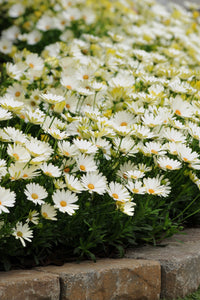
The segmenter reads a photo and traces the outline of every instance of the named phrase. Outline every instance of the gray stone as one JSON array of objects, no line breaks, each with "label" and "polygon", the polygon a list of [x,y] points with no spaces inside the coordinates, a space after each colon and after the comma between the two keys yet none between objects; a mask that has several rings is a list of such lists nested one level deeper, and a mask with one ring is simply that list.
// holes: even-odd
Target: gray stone
[{"label": "gray stone", "polygon": [[40,271],[59,275],[61,284],[61,299],[64,300],[153,300],[160,299],[160,288],[161,284],[160,277],[160,266],[159,262],[129,259],[102,259],[95,263],[86,261],[79,264],[73,263],[68,263],[60,267],[52,266],[38,268]]},{"label": "gray stone", "polygon": [[146,246],[136,249],[131,249],[127,251],[126,256],[127,258],[142,259],[156,260],[160,262],[161,266],[161,298],[172,299],[179,297],[183,297],[197,290],[200,284],[200,228],[194,229],[188,229],[184,231],[184,235],[178,234],[174,235],[172,238],[166,239],[160,244],[160,247]]},{"label": "gray stone", "polygon": [[0,272],[0,299],[3,300],[59,300],[60,292],[59,276],[54,274],[41,273],[35,270],[15,270],[7,272]]}]

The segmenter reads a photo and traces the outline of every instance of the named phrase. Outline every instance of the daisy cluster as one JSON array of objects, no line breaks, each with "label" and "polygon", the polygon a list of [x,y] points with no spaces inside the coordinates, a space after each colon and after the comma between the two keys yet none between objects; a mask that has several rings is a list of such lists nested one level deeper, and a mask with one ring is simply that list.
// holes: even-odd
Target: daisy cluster
[{"label": "daisy cluster", "polygon": [[[33,240],[34,226],[38,225],[42,219],[59,222],[59,213],[73,216],[85,200],[93,201],[100,194],[102,201],[113,201],[113,208],[133,217],[137,201],[144,201],[149,196],[169,197],[173,186],[178,186],[178,175],[183,176],[200,187],[199,171],[200,167],[199,145],[200,137],[200,38],[200,16],[193,6],[189,11],[174,5],[169,10],[152,0],[139,0],[99,1],[81,0],[21,1],[17,3],[11,0],[0,1],[10,25],[1,32],[0,45],[0,52],[6,61],[2,68],[2,82],[0,103],[0,217],[2,229],[9,225],[10,233],[25,246],[25,242]],[[22,203],[23,208],[15,221],[12,216]],[[54,41],[48,44],[44,37],[54,33]],[[40,51],[34,51],[39,45]]]}]

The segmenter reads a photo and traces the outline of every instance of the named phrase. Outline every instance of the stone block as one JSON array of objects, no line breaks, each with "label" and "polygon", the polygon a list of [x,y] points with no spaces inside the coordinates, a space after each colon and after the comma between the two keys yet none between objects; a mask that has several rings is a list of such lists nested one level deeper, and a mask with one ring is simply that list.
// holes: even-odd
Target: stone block
[{"label": "stone block", "polygon": [[61,286],[61,300],[153,300],[160,299],[160,288],[161,284],[160,271],[160,266],[159,262],[129,259],[104,259],[96,262],[86,261],[79,264],[75,263],[68,263],[60,267],[52,266],[43,267],[37,269],[43,272],[51,273],[59,275]]},{"label": "stone block", "polygon": [[35,270],[15,270],[7,272],[0,272],[0,299],[3,300],[59,300],[60,292],[59,276],[54,274],[41,273]]},{"label": "stone block", "polygon": [[183,234],[175,234],[172,238],[166,239],[161,243],[160,247],[147,246],[141,247],[137,249],[129,249],[126,254],[126,258],[156,260],[160,262],[161,266],[161,298],[169,299],[169,300],[178,298],[179,297],[184,297],[189,294],[197,290],[200,284],[200,228],[194,229],[188,229],[181,233]]}]

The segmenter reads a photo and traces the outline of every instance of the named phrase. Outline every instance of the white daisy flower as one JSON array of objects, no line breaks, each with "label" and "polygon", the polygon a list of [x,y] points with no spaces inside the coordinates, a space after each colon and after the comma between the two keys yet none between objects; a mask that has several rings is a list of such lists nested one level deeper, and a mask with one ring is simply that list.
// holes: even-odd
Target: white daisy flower
[{"label": "white daisy flower", "polygon": [[113,142],[115,151],[118,151],[122,153],[122,155],[130,156],[134,156],[136,152],[137,153],[138,153],[138,149],[135,144],[135,141],[130,137],[125,137],[121,139],[121,138],[118,137],[113,140]]},{"label": "white daisy flower", "polygon": [[125,214],[129,216],[133,216],[134,214],[136,203],[135,203],[131,201],[126,201],[128,202],[125,202],[119,206],[119,209]]},{"label": "white daisy flower", "polygon": [[26,241],[31,242],[31,240],[33,237],[33,230],[30,229],[27,223],[23,224],[22,222],[19,222],[17,223],[15,228],[13,228],[13,232],[12,234],[17,240],[18,238],[24,247],[26,246],[25,240]]},{"label": "white daisy flower", "polygon": [[40,166],[40,167],[44,174],[50,177],[60,177],[62,172],[61,171],[56,165],[55,167],[52,163],[46,164],[48,163],[45,163]]},{"label": "white daisy flower", "polygon": [[84,154],[79,154],[76,158],[77,167],[78,167],[81,172],[95,172],[97,170],[97,166],[92,156],[88,156]]},{"label": "white daisy flower", "polygon": [[167,127],[167,128],[162,129],[160,133],[160,137],[162,138],[166,138],[168,140],[172,142],[181,143],[185,143],[186,141],[186,137],[183,132],[182,132],[179,130],[172,128]]},{"label": "white daisy flower", "polygon": [[65,180],[67,188],[73,192],[78,193],[80,193],[83,189],[83,188],[79,180],[75,176],[67,174],[65,174]]},{"label": "white daisy flower", "polygon": [[58,140],[62,140],[67,138],[69,137],[69,133],[66,131],[61,131],[58,129],[53,128],[49,128],[47,131],[48,135],[49,134],[54,138]]},{"label": "white daisy flower", "polygon": [[125,187],[121,184],[116,182],[111,182],[108,187],[107,191],[110,196],[111,197],[116,201],[120,201],[124,202],[125,201],[129,201],[131,197],[129,193]]},{"label": "white daisy flower", "polygon": [[18,129],[13,128],[15,127],[4,127],[4,131],[7,135],[9,137],[9,141],[20,144],[25,144],[27,140],[27,136],[21,131]]},{"label": "white daisy flower", "polygon": [[78,151],[76,146],[71,144],[69,141],[60,141],[58,142],[58,146],[59,154],[60,154],[67,157],[72,157],[76,156]]},{"label": "white daisy flower", "polygon": [[32,53],[27,55],[25,61],[31,71],[40,71],[42,70],[44,66],[44,62],[42,58],[35,53]]},{"label": "white daisy flower", "polygon": [[199,154],[197,152],[193,151],[192,150],[192,149],[184,144],[179,144],[177,151],[178,149],[178,155],[181,160],[187,163],[199,163],[200,159],[199,161]]},{"label": "white daisy flower", "polygon": [[163,155],[167,152],[164,150],[164,146],[159,142],[147,142],[142,148],[141,146],[141,150],[144,154],[145,155],[151,155],[149,156],[154,155]]},{"label": "white daisy flower", "polygon": [[136,182],[128,181],[128,184],[125,186],[134,194],[145,194],[145,188],[142,183],[142,182],[138,180],[134,181]]},{"label": "white daisy flower", "polygon": [[7,163],[4,159],[0,159],[0,179],[7,174]]},{"label": "white daisy flower", "polygon": [[37,138],[29,137],[29,139],[26,143],[26,148],[30,153],[31,155],[35,157],[39,156],[44,155],[47,157],[50,157],[53,152],[53,150],[49,144],[49,143],[38,140]]},{"label": "white daisy flower", "polygon": [[0,52],[4,53],[5,54],[10,54],[12,50],[13,43],[9,40],[6,38],[1,38],[0,41]]},{"label": "white daisy flower", "polygon": [[137,169],[133,170],[130,170],[125,172],[125,176],[129,179],[131,179],[136,180],[144,177],[145,176],[144,172],[141,171]]},{"label": "white daisy flower", "polygon": [[94,145],[90,142],[86,140],[80,139],[82,140],[74,139],[73,138],[73,142],[74,144],[81,153],[92,154],[96,153],[98,149],[97,146]]},{"label": "white daisy flower", "polygon": [[22,162],[27,162],[31,159],[31,155],[29,153],[23,146],[16,144],[13,145],[9,144],[7,148],[7,152],[9,156],[11,156],[15,161]]},{"label": "white daisy flower", "polygon": [[40,97],[46,102],[52,104],[56,104],[61,102],[65,100],[65,97],[61,95],[58,95],[47,92],[48,93],[43,94],[45,93],[40,94]]},{"label": "white daisy flower", "polygon": [[37,166],[30,166],[26,164],[28,163],[17,162],[16,160],[15,164],[11,164],[8,169],[8,174],[9,172],[11,181],[14,181],[20,179],[25,179],[23,180],[31,179],[40,175],[40,171],[39,171]]},{"label": "white daisy flower", "polygon": [[151,195],[157,195],[162,197],[166,197],[170,194],[171,190],[170,186],[168,184],[164,185],[161,183],[162,177],[156,176],[158,177],[150,178],[145,178],[143,179],[143,183],[145,188],[145,192]]},{"label": "white daisy flower", "polygon": [[181,168],[182,166],[181,162],[177,160],[171,159],[168,157],[164,156],[162,157],[158,157],[157,159],[157,163],[160,168],[166,171],[167,170],[176,170]]},{"label": "white daisy flower", "polygon": [[9,213],[9,211],[7,207],[13,207],[15,203],[16,196],[15,192],[11,191],[9,190],[11,189],[5,189],[4,187],[0,187],[0,215],[3,211],[5,213]]},{"label": "white daisy flower", "polygon": [[25,115],[29,122],[37,125],[40,124],[42,124],[45,118],[45,114],[38,108],[37,109],[33,111],[33,110],[27,107],[26,106]]},{"label": "white daisy flower", "polygon": [[42,217],[48,220],[56,221],[57,219],[56,217],[57,211],[54,207],[47,203],[46,203],[42,205],[41,208],[41,213]]},{"label": "white daisy flower", "polygon": [[69,214],[69,215],[73,215],[75,212],[75,210],[79,209],[79,205],[75,204],[74,203],[78,201],[78,197],[73,193],[70,191],[62,189],[63,190],[57,190],[53,193],[52,198],[54,203],[54,207],[58,209],[61,212],[65,213],[65,212]]},{"label": "white daisy flower", "polygon": [[100,173],[88,172],[87,174],[83,175],[81,179],[81,183],[83,187],[83,189],[89,191],[87,192],[91,193],[95,192],[99,194],[103,194],[106,192],[107,186],[107,180],[105,176],[104,176]]},{"label": "white daisy flower", "polygon": [[31,222],[36,225],[39,223],[39,216],[38,218],[39,214],[36,210],[30,210],[28,216],[28,218],[26,220],[27,223]]},{"label": "white daisy flower", "polygon": [[26,185],[26,189],[24,191],[25,195],[26,195],[28,200],[32,201],[34,204],[38,204],[40,205],[46,203],[42,200],[45,199],[48,195],[48,194],[45,188],[36,183],[30,183]]},{"label": "white daisy flower", "polygon": [[23,102],[15,100],[10,96],[8,95],[6,95],[0,99],[0,103],[1,107],[9,111],[11,111],[15,113],[20,113],[20,111],[21,111],[25,104]]},{"label": "white daisy flower", "polygon": [[12,116],[11,112],[10,112],[6,109],[4,109],[0,107],[0,121],[7,120],[8,120],[12,118]]},{"label": "white daisy flower", "polygon": [[192,106],[189,102],[185,101],[180,97],[182,96],[177,95],[173,100],[171,97],[172,105],[172,109],[173,111],[177,116],[185,118],[189,118],[193,116],[194,112],[194,110]]},{"label": "white daisy flower", "polygon": [[9,8],[8,15],[13,18],[16,18],[24,14],[26,7],[20,3],[16,4],[14,4]]}]

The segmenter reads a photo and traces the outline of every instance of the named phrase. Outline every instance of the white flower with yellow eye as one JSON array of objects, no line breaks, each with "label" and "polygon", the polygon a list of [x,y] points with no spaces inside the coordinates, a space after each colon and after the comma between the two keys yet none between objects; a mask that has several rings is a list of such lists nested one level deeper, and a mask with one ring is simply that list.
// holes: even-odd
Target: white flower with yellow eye
[{"label": "white flower with yellow eye", "polygon": [[44,62],[42,58],[37,54],[35,53],[31,53],[26,56],[25,62],[27,65],[29,69],[30,70],[34,72],[35,71],[40,71],[42,70],[44,66]]},{"label": "white flower with yellow eye", "polygon": [[65,180],[67,188],[73,192],[78,193],[82,193],[80,192],[84,189],[83,188],[79,180],[75,176],[67,174],[65,174]]},{"label": "white flower with yellow eye", "polygon": [[61,95],[58,95],[50,93],[46,92],[48,93],[43,94],[45,93],[40,94],[40,96],[43,100],[44,101],[51,104],[56,104],[61,102],[65,100],[65,97]]},{"label": "white flower with yellow eye", "polygon": [[55,221],[57,220],[56,216],[57,212],[57,210],[51,205],[47,203],[46,203],[42,205],[41,208],[41,214],[44,219]]},{"label": "white flower with yellow eye", "polygon": [[7,148],[7,151],[8,155],[12,157],[15,161],[22,162],[28,162],[31,158],[31,156],[27,150],[23,146],[16,144],[13,145],[9,144]]},{"label": "white flower with yellow eye", "polygon": [[164,185],[161,183],[162,179],[162,177],[156,176],[158,177],[150,178],[144,178],[143,180],[143,184],[145,188],[145,191],[147,194],[154,195],[162,197],[166,197],[170,194],[171,190],[171,188],[168,183],[168,181],[166,185]]},{"label": "white flower with yellow eye", "polygon": [[39,171],[37,166],[30,166],[26,164],[28,163],[16,162],[14,163],[16,164],[11,164],[8,169],[8,172],[10,176],[10,180],[13,181],[21,179],[27,180],[31,179],[40,175],[40,171]]},{"label": "white flower with yellow eye", "polygon": [[62,172],[61,171],[59,168],[60,167],[55,166],[51,163],[47,164],[48,163],[45,163],[40,166],[40,167],[44,174],[50,177],[60,177]]},{"label": "white flower with yellow eye", "polygon": [[59,141],[58,144],[58,148],[59,154],[67,157],[72,157],[76,156],[78,151],[76,146],[71,144],[69,141]]},{"label": "white flower with yellow eye", "polygon": [[189,118],[193,116],[194,112],[195,112],[193,107],[189,102],[182,99],[181,96],[177,95],[175,98],[171,98],[171,103],[172,109],[174,113],[175,114],[180,117],[187,118]]},{"label": "white flower with yellow eye", "polygon": [[1,107],[15,113],[20,113],[20,112],[25,105],[23,102],[12,99],[14,98],[8,95],[6,95],[4,96],[0,99],[0,103]]},{"label": "white flower with yellow eye", "polygon": [[80,140],[76,139],[73,139],[73,142],[74,144],[81,153],[91,154],[95,154],[96,153],[98,149],[97,146],[94,145],[89,141],[81,139]]},{"label": "white flower with yellow eye", "polygon": [[81,172],[95,172],[97,170],[97,166],[92,156],[87,156],[84,154],[79,154],[76,158],[76,159],[77,166]]},{"label": "white flower with yellow eye", "polygon": [[162,157],[158,157],[156,161],[159,167],[160,168],[166,171],[167,170],[176,170],[181,168],[182,166],[181,162],[177,160],[171,159],[168,157],[164,156]]},{"label": "white flower with yellow eye", "polygon": [[107,191],[111,198],[112,197],[115,201],[119,201],[121,202],[125,201],[129,201],[131,197],[128,191],[122,184],[115,182],[111,182],[108,187]]},{"label": "white flower with yellow eye", "polygon": [[43,199],[45,199],[48,195],[48,194],[45,188],[36,183],[33,182],[26,185],[26,189],[24,190],[25,196],[26,194],[27,200],[28,200],[32,201],[34,204],[38,204],[40,205],[45,203]]},{"label": "white flower with yellow eye", "polygon": [[132,181],[128,181],[127,185],[125,186],[134,194],[145,194],[145,187],[144,187],[142,182],[138,180],[137,180],[133,182]]},{"label": "white flower with yellow eye", "polygon": [[82,176],[81,178],[81,182],[83,189],[91,193],[95,192],[101,195],[105,193],[107,188],[107,181],[106,177],[101,174],[94,172],[88,172],[88,173]]},{"label": "white flower with yellow eye", "polygon": [[0,215],[3,211],[5,213],[9,213],[9,211],[7,207],[14,207],[15,203],[16,196],[15,192],[11,191],[9,190],[11,189],[5,189],[4,187],[0,187]]},{"label": "white flower with yellow eye", "polygon": [[73,215],[78,208],[79,210],[79,205],[75,204],[74,203],[78,201],[78,197],[73,193],[70,191],[62,189],[63,190],[57,190],[53,193],[52,198],[54,203],[54,207],[58,209],[60,212],[67,213],[70,215]]},{"label": "white flower with yellow eye", "polygon": [[10,112],[6,109],[0,107],[0,121],[8,120],[12,118],[12,116],[11,112]]},{"label": "white flower with yellow eye", "polygon": [[20,3],[16,3],[18,4],[14,4],[9,8],[8,15],[12,18],[16,18],[24,14],[26,7]]},{"label": "white flower with yellow eye", "polygon": [[[136,203],[135,203],[131,201],[127,201],[125,202],[120,205],[119,204],[119,209],[125,214],[129,216],[133,216],[134,214]],[[116,203],[118,204],[117,201]]]},{"label": "white flower with yellow eye", "polygon": [[27,223],[23,224],[22,222],[19,222],[17,223],[15,228],[13,228],[13,232],[12,234],[17,240],[18,238],[24,247],[26,246],[25,240],[26,241],[31,242],[31,240],[33,237],[33,230],[30,229]]}]

